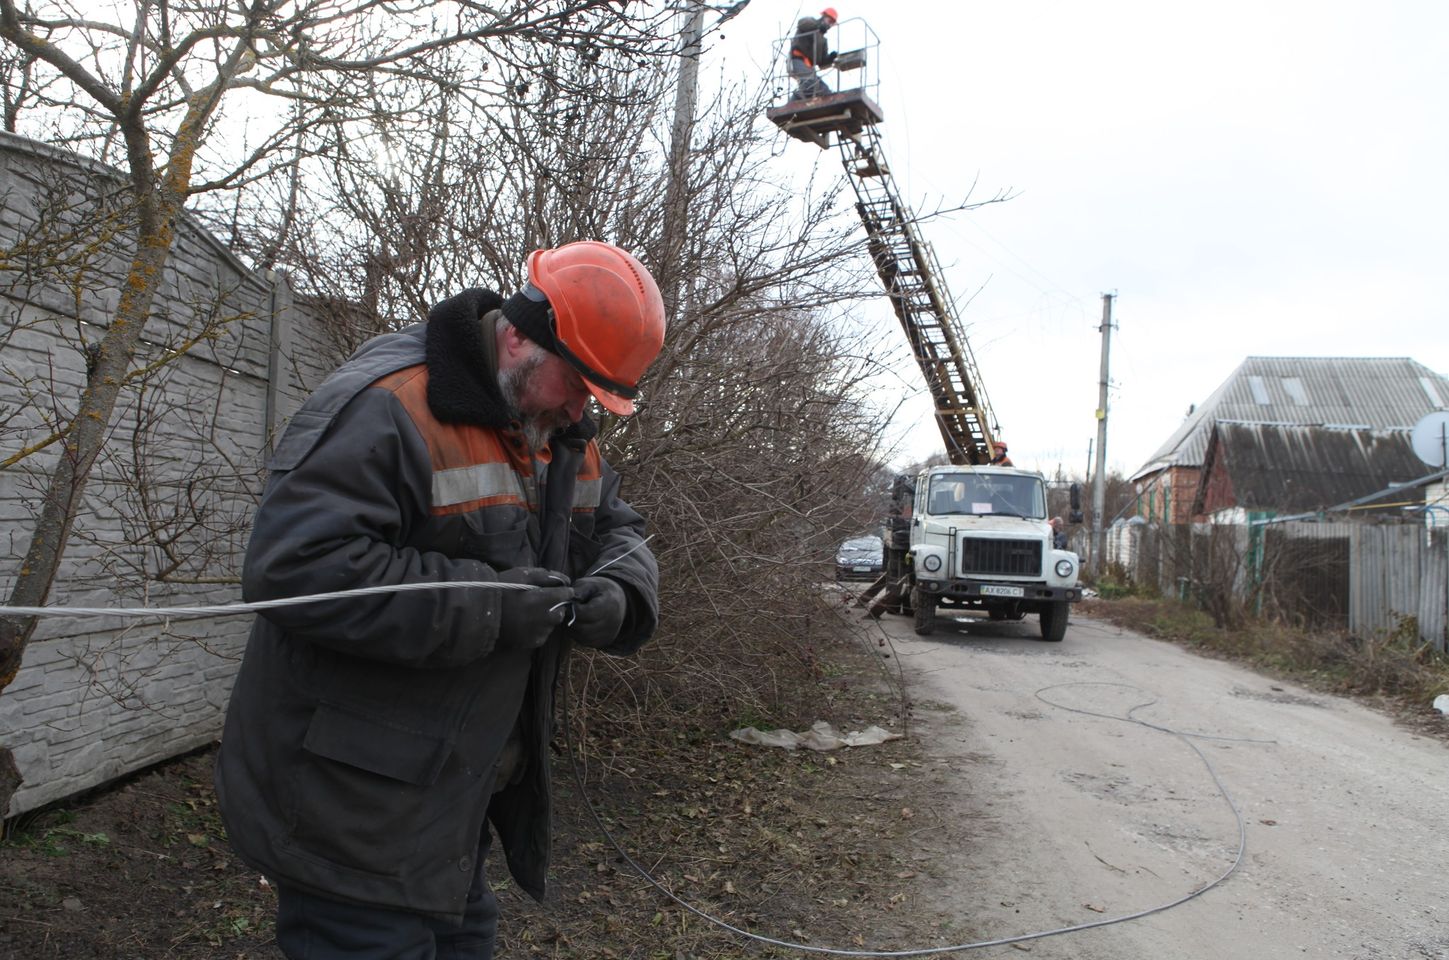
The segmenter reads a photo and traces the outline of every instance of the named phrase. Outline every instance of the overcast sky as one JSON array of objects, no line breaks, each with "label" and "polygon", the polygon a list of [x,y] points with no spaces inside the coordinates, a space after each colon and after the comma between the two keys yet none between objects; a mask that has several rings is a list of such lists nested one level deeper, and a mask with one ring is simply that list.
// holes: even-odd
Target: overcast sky
[{"label": "overcast sky", "polygon": [[[921,209],[958,201],[974,179],[978,199],[1009,188],[1015,199],[925,224],[953,294],[962,301],[984,285],[962,315],[990,397],[1017,465],[1082,472],[1095,431],[1102,292],[1116,292],[1108,466],[1134,471],[1246,356],[1409,356],[1441,373],[1449,372],[1449,4],[1436,0],[1370,3],[1283,0],[1194,4],[1165,2],[1031,3],[907,0],[841,0],[841,18],[863,17],[879,37],[879,94],[887,152],[903,196]],[[710,45],[705,71],[760,77],[769,70],[770,42],[819,7],[754,0]],[[942,449],[923,393],[903,410],[904,460]],[[782,142],[781,166],[835,159],[805,143]],[[882,328],[904,340],[885,304]]]}]

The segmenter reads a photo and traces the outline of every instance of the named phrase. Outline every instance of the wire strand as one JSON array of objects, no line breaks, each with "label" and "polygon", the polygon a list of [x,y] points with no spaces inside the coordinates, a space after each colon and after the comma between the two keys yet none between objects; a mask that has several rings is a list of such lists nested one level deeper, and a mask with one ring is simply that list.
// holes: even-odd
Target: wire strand
[{"label": "wire strand", "polygon": [[[470,589],[523,590],[539,589],[536,585],[498,581],[435,581],[431,582],[382,585],[247,603],[198,606],[152,607],[126,608],[122,607],[0,606],[0,615],[25,616],[113,616],[133,619],[218,617],[251,613],[274,608],[370,595],[428,590]],[[578,579],[590,577],[646,545],[655,535],[650,535],[625,551],[611,558]],[[567,582],[562,575],[554,574],[555,578]]]},{"label": "wire strand", "polygon": [[287,606],[369,595],[442,589],[474,589],[529,590],[538,588],[528,584],[493,581],[451,581],[384,585],[254,602],[203,606],[148,607],[126,608],[120,607],[0,606],[0,615],[35,616],[112,616],[128,618],[182,618],[228,616]]}]

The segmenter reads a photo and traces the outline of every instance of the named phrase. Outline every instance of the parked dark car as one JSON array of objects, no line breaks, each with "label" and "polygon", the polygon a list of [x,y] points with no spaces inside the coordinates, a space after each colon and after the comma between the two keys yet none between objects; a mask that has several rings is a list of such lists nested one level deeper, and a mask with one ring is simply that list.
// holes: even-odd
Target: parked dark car
[{"label": "parked dark car", "polygon": [[883,570],[883,541],[879,536],[869,535],[850,539],[842,543],[837,551],[835,573],[836,580],[857,579],[874,579],[880,575]]}]

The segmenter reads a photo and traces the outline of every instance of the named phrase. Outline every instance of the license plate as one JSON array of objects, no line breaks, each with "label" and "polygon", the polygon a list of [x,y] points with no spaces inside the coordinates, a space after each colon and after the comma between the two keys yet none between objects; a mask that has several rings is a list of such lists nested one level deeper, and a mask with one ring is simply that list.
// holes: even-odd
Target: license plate
[{"label": "license plate", "polygon": [[852,568],[854,572],[870,572],[871,568],[868,566],[856,566]]},{"label": "license plate", "polygon": [[1014,598],[1020,598],[1024,596],[1024,588],[1015,586],[983,585],[980,589],[981,595]]}]

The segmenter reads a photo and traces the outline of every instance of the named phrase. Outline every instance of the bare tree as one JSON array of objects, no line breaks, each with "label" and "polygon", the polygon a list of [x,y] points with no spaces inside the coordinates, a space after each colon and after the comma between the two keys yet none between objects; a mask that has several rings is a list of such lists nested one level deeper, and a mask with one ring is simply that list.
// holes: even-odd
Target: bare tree
[{"label": "bare tree", "polygon": [[748,702],[774,670],[810,669],[810,623],[828,624],[818,584],[839,541],[879,519],[882,422],[893,407],[869,395],[870,379],[880,372],[881,342],[901,337],[897,327],[862,330],[849,314],[863,300],[880,298],[858,226],[834,176],[822,177],[799,194],[779,181],[759,91],[726,90],[700,119],[683,186],[689,225],[672,261],[666,258],[662,233],[669,171],[664,147],[672,72],[668,63],[638,67],[613,50],[596,57],[561,55],[489,110],[474,109],[463,94],[442,94],[415,126],[390,126],[388,149],[405,161],[380,164],[344,156],[314,178],[327,202],[293,221],[293,236],[276,260],[305,287],[342,306],[359,290],[362,304],[343,325],[358,337],[421,318],[428,305],[466,285],[516,289],[528,250],[582,238],[604,238],[638,252],[662,285],[677,284],[683,293],[634,418],[603,417],[601,441],[624,477],[627,497],[650,518],[664,574],[662,635],[639,663],[599,662],[594,692],[632,705],[697,702],[711,690]]}]

